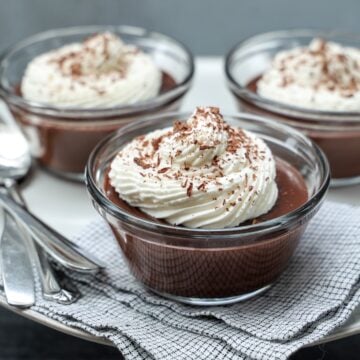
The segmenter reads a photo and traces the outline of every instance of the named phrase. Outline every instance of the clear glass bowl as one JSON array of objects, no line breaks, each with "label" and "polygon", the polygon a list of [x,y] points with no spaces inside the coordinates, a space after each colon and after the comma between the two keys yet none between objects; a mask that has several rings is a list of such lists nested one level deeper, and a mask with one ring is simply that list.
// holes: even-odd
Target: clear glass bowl
[{"label": "clear glass bowl", "polygon": [[236,99],[241,110],[273,118],[278,121],[301,130],[320,146],[327,156],[329,160],[332,176],[332,185],[338,186],[351,184],[360,182],[360,112],[328,111],[316,111],[288,105],[260,97],[249,84],[260,77],[270,66],[273,58],[278,52],[300,46],[307,46],[316,37],[339,43],[345,46],[350,46],[360,48],[360,35],[345,34],[334,31],[300,30],[290,30],[267,33],[252,37],[236,45],[226,56],[225,69],[228,85]]},{"label": "clear glass bowl", "polygon": [[[194,68],[193,56],[183,44],[167,36],[140,28],[125,26],[86,26],[52,30],[38,34],[20,42],[8,50],[2,57],[0,61],[0,93],[8,105],[12,113],[30,142],[33,155],[45,168],[61,176],[73,179],[82,179],[86,162],[91,151],[100,140],[110,133],[129,122],[136,121],[138,117],[162,111],[177,110],[183,97],[189,89],[193,78]],[[118,35],[127,43],[133,44],[151,55],[161,70],[172,77],[176,82],[176,86],[160,94],[156,98],[131,105],[106,108],[83,109],[79,108],[63,108],[25,100],[19,93],[19,89],[26,66],[36,56],[69,43],[82,41],[86,38],[99,32],[110,31]]]},{"label": "clear glass bowl", "polygon": [[234,116],[225,116],[225,120],[232,125],[252,131],[264,139],[270,147],[274,155],[292,164],[304,176],[309,196],[308,201],[296,210],[274,219],[255,224],[216,230],[193,229],[161,223],[136,215],[129,210],[124,210],[110,200],[106,192],[107,173],[111,162],[119,150],[133,138],[154,130],[171,126],[175,119],[187,119],[191,113],[172,113],[149,117],[120,129],[113,135],[102,141],[91,154],[86,170],[86,183],[95,208],[110,225],[134,276],[148,288],[161,295],[186,303],[201,305],[226,304],[249,298],[267,289],[278,277],[286,267],[308,222],[318,210],[327,190],[330,181],[328,164],[326,158],[318,147],[301,133],[291,128],[257,116],[241,113]]}]

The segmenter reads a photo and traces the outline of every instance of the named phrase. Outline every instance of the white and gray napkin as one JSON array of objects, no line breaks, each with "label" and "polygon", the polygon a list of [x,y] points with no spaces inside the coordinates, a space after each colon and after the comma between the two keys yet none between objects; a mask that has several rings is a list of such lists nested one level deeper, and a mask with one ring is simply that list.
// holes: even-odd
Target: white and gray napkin
[{"label": "white and gray napkin", "polygon": [[285,359],[301,347],[319,340],[347,320],[360,301],[360,208],[326,202],[309,225],[288,268],[274,286],[264,294],[248,301],[232,305],[213,307],[198,307],[183,305],[157,296],[144,289],[130,274],[117,245],[107,225],[100,220],[87,226],[75,240],[85,246],[108,264],[107,271],[94,277],[68,273],[82,292],[82,298],[72,305],[62,305],[45,301],[41,297],[41,292],[37,291],[37,301],[34,310],[67,325],[83,329],[97,336],[107,338],[115,344],[126,359],[267,359]]}]

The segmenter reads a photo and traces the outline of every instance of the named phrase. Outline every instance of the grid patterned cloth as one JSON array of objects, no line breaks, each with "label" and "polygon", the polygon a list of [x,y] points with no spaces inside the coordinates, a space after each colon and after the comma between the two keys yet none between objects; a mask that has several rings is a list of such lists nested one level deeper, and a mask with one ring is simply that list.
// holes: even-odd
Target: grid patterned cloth
[{"label": "grid patterned cloth", "polygon": [[286,359],[299,348],[320,339],[345,321],[360,302],[360,208],[326,202],[309,225],[288,268],[274,286],[264,294],[248,301],[232,305],[212,307],[198,307],[183,305],[157,296],[144,289],[130,274],[110,231],[106,224],[101,221],[90,224],[75,240],[104,260],[109,265],[105,273],[98,274],[94,277],[68,273],[81,292],[83,296],[73,305],[62,305],[42,300],[40,288],[37,292],[37,301],[33,309],[70,326],[83,329],[97,336],[104,337],[112,341],[127,359]]}]

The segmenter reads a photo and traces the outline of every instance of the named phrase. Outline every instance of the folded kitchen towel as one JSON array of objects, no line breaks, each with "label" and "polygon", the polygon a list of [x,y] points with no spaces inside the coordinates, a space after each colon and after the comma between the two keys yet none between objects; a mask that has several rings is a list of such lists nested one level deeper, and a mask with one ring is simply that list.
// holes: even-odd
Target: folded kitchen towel
[{"label": "folded kitchen towel", "polygon": [[96,254],[108,264],[106,271],[95,276],[83,275],[72,272],[65,273],[76,283],[83,295],[75,304],[63,305],[45,301],[39,288],[34,310],[69,326],[83,329],[96,336],[104,337],[113,342],[127,359],[285,359],[298,349],[320,339],[345,322],[360,302],[360,208],[327,201],[310,223],[286,271],[269,291],[257,297],[244,302],[226,306],[198,307],[180,304],[160,297],[146,290],[133,278],[107,225],[102,220],[89,224],[75,240]]}]

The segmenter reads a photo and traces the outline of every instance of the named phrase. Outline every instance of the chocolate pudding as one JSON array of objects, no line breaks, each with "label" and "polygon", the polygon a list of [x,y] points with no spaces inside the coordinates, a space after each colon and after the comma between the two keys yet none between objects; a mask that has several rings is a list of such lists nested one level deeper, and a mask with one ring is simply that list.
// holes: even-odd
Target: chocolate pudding
[{"label": "chocolate pudding", "polygon": [[[139,112],[131,116],[122,117],[112,116],[91,117],[91,122],[83,118],[64,118],[60,117],[39,115],[25,111],[19,108],[10,105],[11,112],[20,124],[25,135],[32,145],[33,152],[40,164],[57,173],[73,173],[82,176],[89,154],[98,142],[106,136],[139,117],[152,114],[149,112]],[[166,72],[162,72],[161,95],[175,88],[177,84],[174,78]],[[155,108],[152,112],[178,110],[180,98],[176,98],[160,108]],[[17,92],[21,97],[20,86],[17,86]]]},{"label": "chocolate pudding", "polygon": [[[104,190],[108,199],[125,213],[160,224],[170,223],[177,228],[200,228],[212,231],[227,228],[235,228],[262,223],[293,212],[307,202],[309,196],[305,180],[296,168],[281,158],[274,159],[266,143],[254,134],[231,126],[225,122],[218,108],[212,107],[203,108],[199,107],[186,122],[175,121],[173,127],[155,131],[135,138],[122,148],[114,159],[104,178]],[[224,298],[252,292],[267,285],[276,279],[286,266],[304,228],[301,223],[268,235],[249,236],[246,244],[240,243],[235,246],[226,243],[226,235],[219,235],[216,248],[206,248],[206,239],[203,247],[196,239],[177,240],[164,234],[157,234],[161,241],[154,242],[142,236],[141,231],[136,235],[129,235],[119,223],[112,223],[112,229],[134,275],[148,287],[161,293],[193,298]]]},{"label": "chocolate pudding", "polygon": [[84,177],[84,170],[89,154],[98,142],[109,134],[129,123],[144,117],[178,109],[184,96],[190,87],[194,69],[193,57],[184,46],[168,36],[138,28],[117,26],[87,26],[53,30],[29,38],[10,49],[2,58],[0,65],[0,92],[30,143],[32,155],[46,169],[62,177],[82,181]]},{"label": "chocolate pudding", "polygon": [[[157,235],[163,238],[161,243],[150,242],[140,236],[130,235],[123,231],[123,227],[112,223],[112,229],[132,272],[134,276],[148,287],[159,292],[185,297],[204,298],[223,298],[251,292],[263,287],[276,280],[286,267],[298,243],[300,236],[304,230],[304,224],[298,224],[287,230],[282,230],[270,236],[254,236],[252,244],[242,245],[234,247],[218,247],[214,249],[199,249],[197,244],[193,248],[191,238],[187,243],[179,241],[177,246],[167,245],[166,235]],[[276,180],[279,190],[278,200],[270,212],[255,219],[249,221],[243,225],[258,223],[288,214],[303,205],[308,199],[307,188],[303,177],[293,166],[281,159],[277,159],[277,176]],[[104,189],[109,200],[126,212],[134,216],[157,222],[161,221],[150,217],[138,209],[132,207],[120,199],[106,175]],[[227,240],[219,237],[219,242]]]},{"label": "chocolate pudding", "polygon": [[141,283],[159,294],[188,304],[205,305],[227,304],[247,299],[268,289],[286,267],[308,223],[320,206],[329,184],[329,170],[326,160],[316,146],[295,130],[245,113],[234,116],[222,116],[217,107],[197,108],[193,114],[163,114],[123,130],[109,138],[95,149],[89,159],[86,174],[86,184],[95,208],[110,226],[119,244],[130,270]]},{"label": "chocolate pudding", "polygon": [[313,140],[325,153],[329,161],[334,185],[345,185],[360,182],[360,162],[358,156],[360,152],[360,45],[349,36],[332,35],[310,30],[294,30],[263,34],[247,40],[228,53],[226,60],[226,71],[229,87],[238,101],[240,109],[258,115],[269,117],[300,130]]},{"label": "chocolate pudding", "polygon": [[[332,177],[337,178],[346,178],[360,176],[360,163],[359,159],[360,149],[360,128],[349,129],[349,131],[339,130],[332,130],[329,123],[329,131],[319,130],[303,129],[303,124],[306,124],[305,127],[318,125],[323,126],[323,120],[316,121],[295,117],[285,116],[259,107],[243,98],[237,97],[239,104],[239,108],[248,112],[263,116],[269,116],[278,120],[289,124],[298,128],[319,145],[326,155],[329,161],[331,169]],[[257,93],[257,83],[261,77],[256,77],[246,85],[251,92]]]}]

